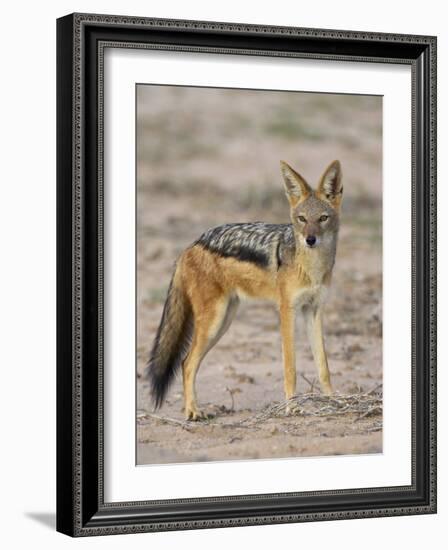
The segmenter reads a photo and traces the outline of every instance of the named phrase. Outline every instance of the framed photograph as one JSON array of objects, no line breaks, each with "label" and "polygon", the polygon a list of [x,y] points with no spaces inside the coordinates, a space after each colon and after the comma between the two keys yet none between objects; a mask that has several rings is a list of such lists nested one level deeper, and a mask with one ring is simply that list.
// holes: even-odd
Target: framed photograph
[{"label": "framed photograph", "polygon": [[436,37],[84,14],[73,14],[57,20],[58,361],[57,530],[72,536],[82,536],[432,513],[436,512]]}]

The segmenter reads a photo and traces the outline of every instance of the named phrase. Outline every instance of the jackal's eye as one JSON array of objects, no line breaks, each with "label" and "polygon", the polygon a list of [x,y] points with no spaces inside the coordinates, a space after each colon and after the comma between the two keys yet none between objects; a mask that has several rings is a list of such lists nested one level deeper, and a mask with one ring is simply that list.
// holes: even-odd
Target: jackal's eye
[{"label": "jackal's eye", "polygon": [[305,222],[307,221],[305,217],[301,215],[299,215],[298,218],[299,221],[303,223],[307,223]]},{"label": "jackal's eye", "polygon": [[327,215],[321,215],[319,219],[320,222],[324,222],[328,220],[329,216]]}]

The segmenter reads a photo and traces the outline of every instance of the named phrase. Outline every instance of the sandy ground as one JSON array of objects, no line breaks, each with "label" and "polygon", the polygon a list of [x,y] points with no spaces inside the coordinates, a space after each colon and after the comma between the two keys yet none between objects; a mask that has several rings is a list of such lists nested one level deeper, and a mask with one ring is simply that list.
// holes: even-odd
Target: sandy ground
[{"label": "sandy ground", "polygon": [[[174,262],[178,255],[207,228],[224,223],[261,220],[276,223],[289,221],[278,163],[282,158],[298,169],[313,186],[330,160],[340,159],[344,173],[344,200],[338,250],[331,292],[325,310],[325,335],[333,386],[338,394],[353,395],[378,388],[382,381],[382,319],[381,98],[371,97],[140,86],[138,90],[137,259],[137,455],[139,464],[322,455],[373,453],[382,452],[381,411],[365,417],[354,414],[272,417],[249,427],[244,423],[265,408],[283,400],[281,347],[276,306],[258,301],[242,304],[230,329],[202,363],[197,380],[198,404],[213,416],[207,423],[183,423],[181,377],[176,379],[162,408],[154,418],[146,381],[141,377],[160,318]],[[298,393],[319,392],[314,363],[299,320],[297,334]]]}]

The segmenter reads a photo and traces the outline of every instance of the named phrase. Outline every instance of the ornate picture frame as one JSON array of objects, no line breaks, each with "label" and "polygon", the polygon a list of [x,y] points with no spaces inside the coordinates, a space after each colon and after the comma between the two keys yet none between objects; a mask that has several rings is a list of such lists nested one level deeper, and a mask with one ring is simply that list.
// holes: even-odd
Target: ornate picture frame
[{"label": "ornate picture frame", "polygon": [[[57,255],[58,331],[57,372],[57,530],[71,536],[82,536],[342,519],[436,513],[436,37],[193,21],[168,20],[105,15],[73,14],[57,20]],[[412,353],[409,359],[412,382],[412,420],[411,485],[203,497],[185,497],[180,490],[178,499],[154,500],[149,487],[147,499],[138,501],[106,502],[104,496],[104,213],[104,52],[107,47],[205,53],[332,61],[408,65],[412,73],[412,143],[411,147],[412,197],[412,282]]]}]

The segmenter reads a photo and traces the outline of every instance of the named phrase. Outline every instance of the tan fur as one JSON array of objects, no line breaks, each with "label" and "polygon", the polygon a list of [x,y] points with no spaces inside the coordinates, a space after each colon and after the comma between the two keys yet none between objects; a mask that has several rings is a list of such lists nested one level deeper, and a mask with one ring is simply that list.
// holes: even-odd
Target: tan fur
[{"label": "tan fur", "polygon": [[[240,298],[259,298],[276,302],[279,311],[282,341],[285,397],[290,399],[296,392],[295,343],[295,317],[297,308],[304,314],[314,358],[323,391],[328,394],[332,392],[327,359],[323,338],[322,307],[330,282],[334,263],[342,190],[340,179],[341,175],[339,163],[335,160],[326,170],[319,183],[317,190],[313,191],[303,178],[284,162],[280,163],[285,182],[285,189],[290,205],[290,213],[297,245],[278,269],[258,267],[256,264],[231,257],[224,257],[197,245],[188,248],[178,260],[175,278],[176,285],[181,288],[192,309],[194,321],[192,344],[182,364],[186,418],[195,420],[204,416],[196,404],[195,381],[199,366],[206,354],[224,334],[232,320]],[[306,247],[306,238],[310,235],[315,235],[318,240],[316,248]],[[329,212],[329,221],[319,221],[322,212]],[[306,219],[306,223],[298,221],[298,216]]]}]

